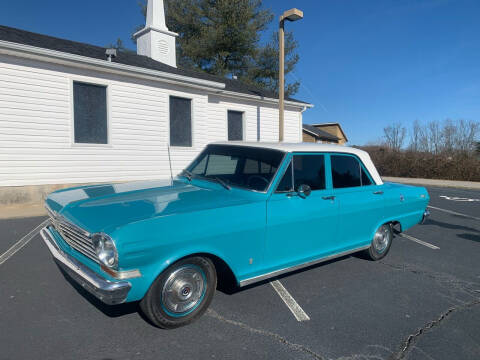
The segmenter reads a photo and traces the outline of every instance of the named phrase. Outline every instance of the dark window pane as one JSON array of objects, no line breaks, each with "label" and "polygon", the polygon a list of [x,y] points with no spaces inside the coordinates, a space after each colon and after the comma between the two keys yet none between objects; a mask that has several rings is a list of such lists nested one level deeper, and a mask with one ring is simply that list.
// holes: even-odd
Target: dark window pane
[{"label": "dark window pane", "polygon": [[276,172],[277,168],[276,167],[271,165],[272,164],[266,164],[268,163],[261,162],[261,173],[264,174],[271,174],[275,172]]},{"label": "dark window pane", "polygon": [[242,112],[234,111],[228,111],[228,140],[230,141],[234,141],[243,140],[243,114]]},{"label": "dark window pane", "polygon": [[108,144],[107,114],[106,87],[76,82],[75,82],[73,83],[74,103],[74,135],[75,143]]},{"label": "dark window pane", "polygon": [[361,172],[362,174],[362,186],[372,185],[372,182],[370,178],[362,166]]},{"label": "dark window pane", "polygon": [[258,174],[260,173],[259,168],[259,161],[257,160],[250,159],[246,159],[244,169],[244,173],[249,174]]},{"label": "dark window pane", "polygon": [[331,155],[332,174],[333,186],[335,188],[339,188],[356,187],[361,186],[360,171],[360,165],[357,159],[351,156],[337,155]]},{"label": "dark window pane", "polygon": [[170,97],[170,146],[179,146],[192,147],[192,136],[191,113],[191,100],[177,97]]},{"label": "dark window pane", "polygon": [[309,185],[312,190],[318,190],[325,189],[325,178],[324,155],[295,155],[293,159],[294,167],[294,189],[298,189],[299,185]]},{"label": "dark window pane", "polygon": [[292,172],[292,165],[290,161],[290,164],[285,172],[283,177],[278,186],[277,187],[276,192],[288,192],[293,191]]}]

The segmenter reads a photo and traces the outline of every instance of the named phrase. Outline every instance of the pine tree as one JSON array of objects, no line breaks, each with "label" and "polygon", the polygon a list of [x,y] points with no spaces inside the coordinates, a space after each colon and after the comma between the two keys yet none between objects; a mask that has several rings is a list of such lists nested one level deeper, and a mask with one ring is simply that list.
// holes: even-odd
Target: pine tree
[{"label": "pine tree", "polygon": [[[169,29],[179,34],[177,41],[177,62],[180,67],[199,70],[224,77],[236,77],[245,83],[257,85],[278,95],[278,34],[274,33],[268,43],[262,44],[260,40],[262,35],[267,29],[274,16],[270,10],[262,8],[262,0],[165,0],[166,21]],[[296,52],[298,45],[294,38],[292,33],[287,32],[285,39],[285,74],[292,72],[299,60],[299,56]],[[295,94],[298,90],[300,83],[296,81],[292,83],[286,83],[286,96]],[[138,0],[144,15],[146,14],[146,0]]]}]

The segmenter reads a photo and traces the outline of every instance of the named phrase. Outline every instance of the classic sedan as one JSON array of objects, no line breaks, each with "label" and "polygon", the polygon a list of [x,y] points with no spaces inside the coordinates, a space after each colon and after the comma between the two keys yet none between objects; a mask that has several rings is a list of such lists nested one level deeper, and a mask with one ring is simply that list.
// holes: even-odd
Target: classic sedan
[{"label": "classic sedan", "polygon": [[46,204],[52,222],[41,231],[41,235],[59,266],[86,290],[105,303],[112,305],[127,302],[140,301],[140,308],[151,322],[161,328],[174,328],[191,322],[203,314],[209,305],[219,282],[231,279],[234,284],[241,287],[291,271],[355,252],[363,252],[370,260],[378,260],[386,256],[392,243],[393,231],[403,231],[421,222],[427,214],[429,196],[425,188],[383,182],[367,153],[358,149],[334,145],[306,144],[229,142],[209,144],[186,169],[170,182],[142,182],[86,186],[56,191],[47,197]]}]

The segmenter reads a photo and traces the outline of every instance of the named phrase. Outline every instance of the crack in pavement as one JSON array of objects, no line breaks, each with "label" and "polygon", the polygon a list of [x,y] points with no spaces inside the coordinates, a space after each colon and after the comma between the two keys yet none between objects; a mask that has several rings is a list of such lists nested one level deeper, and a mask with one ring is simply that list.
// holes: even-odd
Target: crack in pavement
[{"label": "crack in pavement", "polygon": [[450,274],[441,273],[428,270],[409,264],[398,264],[388,263],[384,261],[379,261],[378,263],[399,271],[407,271],[412,273],[416,275],[421,275],[429,278],[435,281],[440,285],[448,288],[469,294],[471,296],[477,297],[480,292],[480,284],[475,282],[471,282],[458,279]]},{"label": "crack in pavement", "polygon": [[457,311],[465,310],[480,304],[480,299],[478,296],[480,292],[478,283],[461,280],[450,274],[442,273],[426,270],[414,265],[408,264],[398,264],[388,263],[384,261],[379,261],[379,263],[398,271],[407,271],[417,275],[424,276],[436,282],[440,286],[454,292],[467,294],[475,299],[469,302],[462,301],[455,294],[454,299],[458,304],[449,308],[436,319],[428,323],[406,338],[402,344],[401,349],[390,357],[389,360],[400,360],[405,358],[417,341],[418,338],[433,328],[440,325],[440,323],[453,313]]},{"label": "crack in pavement", "polygon": [[225,323],[239,327],[251,333],[269,337],[295,351],[302,352],[309,355],[313,358],[319,360],[327,360],[325,358],[303,345],[298,344],[290,342],[284,337],[275,333],[268,331],[254,328],[244,323],[226,318],[219,314],[215,311],[211,309],[207,309],[207,315]]},{"label": "crack in pavement", "polygon": [[403,346],[401,350],[395,354],[391,356],[389,360],[399,360],[403,359],[408,353],[411,348],[416,342],[420,336],[424,334],[433,328],[440,325],[440,323],[453,313],[457,311],[464,310],[480,304],[480,299],[476,300],[463,305],[455,306],[450,308],[446,311],[441,314],[437,319],[430,322],[425,325],[417,330],[414,334],[410,334],[403,343]]}]

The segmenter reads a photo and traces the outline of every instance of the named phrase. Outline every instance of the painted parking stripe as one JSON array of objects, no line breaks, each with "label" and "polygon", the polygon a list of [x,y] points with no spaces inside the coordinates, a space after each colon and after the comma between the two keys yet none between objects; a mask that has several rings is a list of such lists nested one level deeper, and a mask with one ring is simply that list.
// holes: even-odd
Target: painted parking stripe
[{"label": "painted parking stripe", "polygon": [[402,233],[398,234],[402,237],[415,242],[422,245],[435,250],[441,249],[440,248],[434,245],[418,239],[412,236]]},{"label": "painted parking stripe", "polygon": [[449,210],[436,207],[432,206],[429,206],[427,207],[436,210],[441,211],[455,215],[476,220],[480,220],[480,218],[469,215],[464,214]]},{"label": "painted parking stripe", "polygon": [[50,221],[47,219],[32,230],[18,241],[3,254],[0,257],[0,266],[4,263],[16,253],[20,250],[32,240],[38,233],[41,229],[43,227]]},{"label": "painted parking stripe", "polygon": [[270,282],[270,283],[274,289],[290,310],[295,317],[299,322],[306,321],[310,320],[310,318],[290,294],[287,290],[281,283],[280,281],[277,280]]}]

